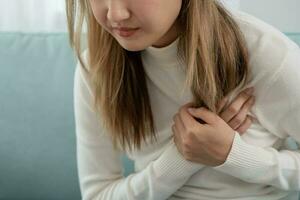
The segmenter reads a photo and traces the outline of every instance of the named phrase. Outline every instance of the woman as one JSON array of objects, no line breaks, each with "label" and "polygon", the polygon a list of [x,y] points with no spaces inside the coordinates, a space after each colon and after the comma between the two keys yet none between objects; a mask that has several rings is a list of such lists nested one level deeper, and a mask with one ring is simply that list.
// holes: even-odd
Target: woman
[{"label": "woman", "polygon": [[[77,52],[80,62],[77,68],[75,78],[75,106],[78,166],[81,190],[84,199],[192,199],[296,199],[300,188],[300,154],[296,151],[282,150],[284,138],[291,136],[299,142],[300,91],[298,87],[300,76],[299,70],[300,54],[299,47],[274,28],[249,15],[239,12],[228,12],[218,1],[212,0],[78,0],[67,0],[67,8],[71,41]],[[236,128],[247,127],[251,122],[240,105],[240,113],[233,116],[242,116],[243,123],[234,123],[231,112],[221,111],[235,98],[234,104],[241,101],[236,97],[245,87],[255,87],[256,102],[250,113],[254,120],[250,128],[241,137]],[[125,151],[135,162],[135,173],[125,178],[121,174],[121,165],[119,157],[121,151]],[[80,55],[81,28],[83,20],[87,21],[87,50],[82,59]],[[228,98],[228,103],[218,106],[224,97]],[[248,105],[254,100],[247,99]]]}]

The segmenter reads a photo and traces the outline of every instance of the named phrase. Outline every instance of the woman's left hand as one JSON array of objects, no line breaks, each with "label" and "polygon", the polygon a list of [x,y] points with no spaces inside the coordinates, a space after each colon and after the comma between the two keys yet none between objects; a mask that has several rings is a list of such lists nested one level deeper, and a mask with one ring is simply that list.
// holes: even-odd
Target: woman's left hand
[{"label": "woman's left hand", "polygon": [[[191,105],[190,103],[181,107],[178,113],[174,115],[173,119],[175,123],[172,127],[172,130],[174,134],[174,141],[178,149],[185,159],[194,162],[199,163],[210,166],[217,166],[223,164],[226,160],[231,148],[234,139],[235,131],[221,118],[216,114],[203,107],[199,108],[195,108],[189,109]],[[202,124],[198,122],[195,118],[199,118],[207,124]]]}]

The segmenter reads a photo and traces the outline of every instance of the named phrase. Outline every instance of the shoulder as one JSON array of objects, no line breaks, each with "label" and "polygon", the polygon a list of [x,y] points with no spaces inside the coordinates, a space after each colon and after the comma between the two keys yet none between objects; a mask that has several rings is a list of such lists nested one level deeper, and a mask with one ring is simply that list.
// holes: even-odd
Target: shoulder
[{"label": "shoulder", "polygon": [[[287,67],[287,65],[298,65],[294,59],[291,59],[291,54],[299,53],[299,46],[290,39],[283,33],[271,25],[251,15],[241,11],[231,11],[232,15],[235,20],[240,28],[241,31],[245,38],[245,40],[249,54],[249,67],[251,72],[252,78],[267,82],[279,72],[283,67]],[[286,68],[290,70],[292,68]]]},{"label": "shoulder", "polygon": [[253,51],[259,47],[269,48],[273,53],[277,53],[279,54],[283,52],[288,51],[298,46],[290,39],[283,33],[276,28],[260,19],[253,16],[247,13],[240,11],[231,11],[232,15],[239,27],[244,36],[249,49],[249,51]]},{"label": "shoulder", "polygon": [[[265,95],[266,91],[279,80],[283,80],[290,85],[295,83],[299,84],[299,77],[296,78],[299,74],[297,67],[300,67],[300,51],[298,45],[291,40],[283,33],[271,25],[251,15],[241,11],[234,10],[230,12],[238,25],[244,37],[249,54],[249,71],[250,69],[248,85],[245,87],[252,86],[256,87],[256,99],[260,99],[260,97]],[[282,87],[277,84],[277,88]],[[284,81],[279,82],[284,84]]]},{"label": "shoulder", "polygon": [[83,51],[82,52],[80,56],[81,59],[81,63],[79,58],[77,58],[77,63],[76,67],[75,74],[79,74],[81,76],[86,79],[88,76],[90,70],[88,59],[88,50],[86,49]]},{"label": "shoulder", "polygon": [[92,83],[89,71],[90,71],[90,69],[88,59],[88,51],[86,48],[81,54],[82,64],[77,58],[77,65],[76,65],[74,81],[75,81],[75,89],[81,88],[85,88],[86,92],[88,91],[91,94],[89,95],[93,94],[93,90]]},{"label": "shoulder", "polygon": [[82,63],[80,61],[78,57],[77,60],[77,64],[76,68],[79,68],[87,72],[91,71],[90,70],[90,68],[88,64],[89,63],[88,60],[88,49],[86,49],[82,51],[80,55],[80,56]]}]

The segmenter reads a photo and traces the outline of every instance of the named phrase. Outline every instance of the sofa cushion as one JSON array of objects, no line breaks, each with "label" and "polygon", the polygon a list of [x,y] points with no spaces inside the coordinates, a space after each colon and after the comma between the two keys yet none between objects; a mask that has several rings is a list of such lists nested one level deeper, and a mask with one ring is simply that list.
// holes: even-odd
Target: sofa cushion
[{"label": "sofa cushion", "polygon": [[80,195],[76,170],[74,125],[73,112],[73,77],[75,66],[75,60],[69,46],[66,34],[32,34],[10,33],[0,33],[0,40],[0,102],[0,125],[1,129],[0,138],[0,156],[1,160],[0,169],[0,199],[80,199]]}]

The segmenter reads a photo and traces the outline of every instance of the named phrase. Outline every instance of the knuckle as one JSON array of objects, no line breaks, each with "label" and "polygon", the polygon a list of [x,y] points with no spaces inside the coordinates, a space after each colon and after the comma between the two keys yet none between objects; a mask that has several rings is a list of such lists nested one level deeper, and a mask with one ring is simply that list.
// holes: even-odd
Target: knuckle
[{"label": "knuckle", "polygon": [[192,141],[191,138],[187,137],[183,137],[185,138],[182,138],[182,145],[183,149],[187,152],[189,152],[192,145]]},{"label": "knuckle", "polygon": [[233,105],[228,107],[228,112],[232,114],[236,114],[239,110],[236,106]]},{"label": "knuckle", "polygon": [[194,135],[194,127],[190,126],[188,126],[186,130],[186,135],[190,137],[193,133]]},{"label": "knuckle", "polygon": [[190,132],[186,134],[186,140],[188,140],[189,144],[191,144],[195,137],[195,132]]},{"label": "knuckle", "polygon": [[244,99],[250,98],[248,97],[251,96],[251,94],[249,94],[248,95],[247,90],[244,90],[241,94],[240,92],[240,97]]},{"label": "knuckle", "polygon": [[193,126],[188,127],[186,131],[186,138],[187,138],[192,141],[196,134],[197,127],[195,126],[197,125],[193,125]]},{"label": "knuckle", "polygon": [[188,149],[190,145],[190,140],[186,137],[185,136],[182,140],[182,144],[184,149]]},{"label": "knuckle", "polygon": [[233,129],[237,128],[236,127],[235,123],[232,121],[227,124]]},{"label": "knuckle", "polygon": [[237,117],[233,119],[233,123],[236,127],[236,125],[241,125],[239,124],[243,123],[244,119],[240,116]]},{"label": "knuckle", "polygon": [[252,123],[251,117],[247,117],[247,119],[245,121],[237,130],[239,133],[244,134],[251,125]]}]

